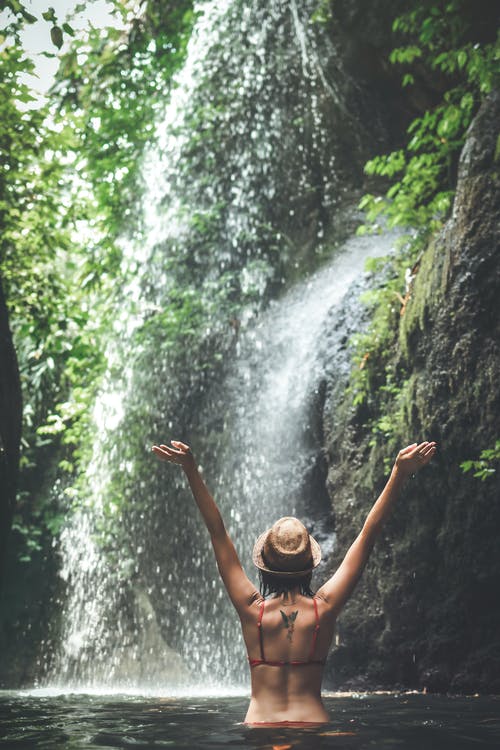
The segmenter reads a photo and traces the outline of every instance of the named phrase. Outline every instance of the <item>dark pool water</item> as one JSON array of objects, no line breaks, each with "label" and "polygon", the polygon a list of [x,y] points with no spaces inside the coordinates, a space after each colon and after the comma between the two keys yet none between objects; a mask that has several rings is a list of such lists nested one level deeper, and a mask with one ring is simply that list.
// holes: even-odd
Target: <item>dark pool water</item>
[{"label": "dark pool water", "polygon": [[500,749],[500,697],[456,697],[410,694],[329,696],[324,700],[332,719],[330,724],[314,728],[250,728],[241,724],[248,702],[247,696],[159,697],[135,695],[93,695],[81,694],[49,695],[42,692],[0,692],[0,748],[45,750],[97,748],[189,748],[202,750],[220,748],[253,748],[261,750],[297,750],[331,748],[430,750],[458,750],[480,748]]}]

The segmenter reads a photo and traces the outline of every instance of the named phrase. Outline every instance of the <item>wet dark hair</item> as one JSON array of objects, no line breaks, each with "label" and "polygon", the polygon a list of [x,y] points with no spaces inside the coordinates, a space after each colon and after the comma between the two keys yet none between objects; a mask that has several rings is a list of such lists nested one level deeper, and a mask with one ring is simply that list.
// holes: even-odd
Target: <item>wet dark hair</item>
[{"label": "wet dark hair", "polygon": [[292,576],[281,576],[265,572],[259,569],[260,592],[264,598],[272,593],[278,595],[287,593],[298,586],[299,590],[302,595],[312,597],[314,594],[310,587],[312,575],[312,572],[305,576],[296,577]]}]

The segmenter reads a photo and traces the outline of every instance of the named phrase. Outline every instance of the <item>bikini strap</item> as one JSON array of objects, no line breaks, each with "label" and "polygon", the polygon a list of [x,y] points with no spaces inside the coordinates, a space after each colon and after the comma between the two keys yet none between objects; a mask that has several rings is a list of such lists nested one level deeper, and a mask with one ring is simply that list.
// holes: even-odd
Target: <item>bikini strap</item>
[{"label": "bikini strap", "polygon": [[264,647],[263,642],[262,621],[264,612],[265,602],[264,598],[260,606],[259,616],[257,624],[259,635],[261,661],[265,663]]},{"label": "bikini strap", "polygon": [[313,635],[310,654],[309,657],[309,661],[312,661],[315,653],[317,637],[320,625],[319,624],[319,617],[316,599],[317,598],[313,597],[313,601],[315,613],[315,618],[316,622]]}]

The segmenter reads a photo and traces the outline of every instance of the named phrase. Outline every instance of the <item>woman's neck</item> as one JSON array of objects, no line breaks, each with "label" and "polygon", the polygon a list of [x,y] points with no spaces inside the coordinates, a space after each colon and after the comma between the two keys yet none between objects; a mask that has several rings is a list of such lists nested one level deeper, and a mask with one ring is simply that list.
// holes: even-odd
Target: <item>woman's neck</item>
[{"label": "woman's neck", "polygon": [[297,600],[300,596],[300,587],[298,586],[275,596],[278,598],[283,606],[295,604]]}]

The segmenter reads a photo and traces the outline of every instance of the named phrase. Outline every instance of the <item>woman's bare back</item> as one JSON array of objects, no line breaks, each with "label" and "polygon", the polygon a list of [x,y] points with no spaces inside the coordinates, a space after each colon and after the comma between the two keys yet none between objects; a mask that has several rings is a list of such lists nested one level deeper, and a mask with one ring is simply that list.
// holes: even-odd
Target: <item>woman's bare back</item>
[{"label": "woman's bare back", "polygon": [[241,618],[243,633],[251,670],[251,699],[245,723],[305,722],[319,723],[329,721],[321,699],[321,686],[324,663],[333,635],[334,621],[324,600],[317,596],[313,598],[292,591],[288,596],[282,595],[264,601],[260,596],[248,609],[248,615]]}]

